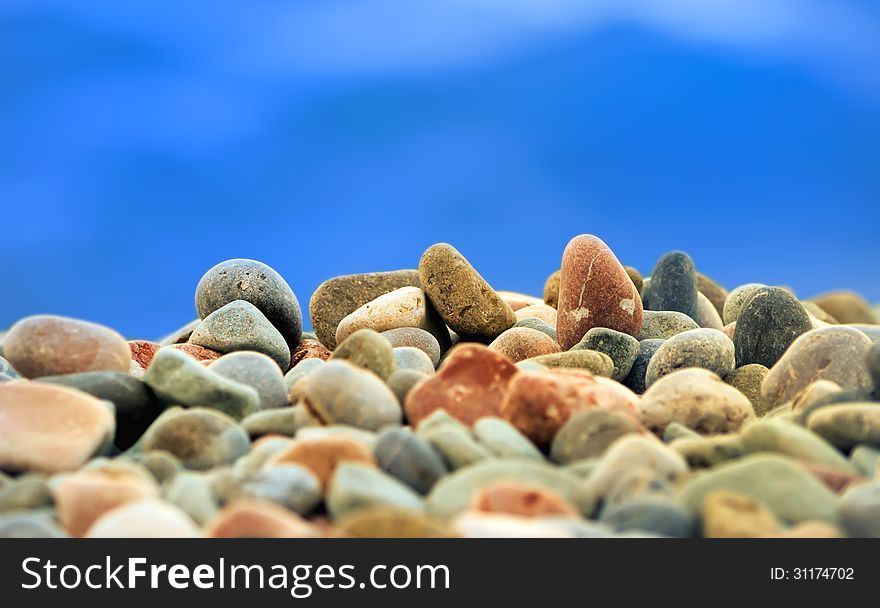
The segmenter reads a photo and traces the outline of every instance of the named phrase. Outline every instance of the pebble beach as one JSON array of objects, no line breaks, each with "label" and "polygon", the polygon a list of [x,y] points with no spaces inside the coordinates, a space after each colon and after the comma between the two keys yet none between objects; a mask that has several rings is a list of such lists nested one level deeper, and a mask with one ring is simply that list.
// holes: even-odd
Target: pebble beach
[{"label": "pebble beach", "polygon": [[504,286],[523,291],[496,291],[456,247],[440,242],[413,256],[413,268],[331,277],[307,300],[311,331],[306,331],[295,280],[256,260],[230,258],[207,270],[194,287],[195,320],[179,319],[180,329],[168,336],[130,339],[95,322],[50,315],[24,317],[0,333],[0,537],[207,537],[516,537],[582,538],[597,537],[880,537],[880,307],[848,290],[801,298],[788,287],[750,283],[727,289],[699,271],[698,262],[680,250],[664,254],[650,270],[627,267],[599,237],[583,233],[560,245],[560,262],[542,286]]}]

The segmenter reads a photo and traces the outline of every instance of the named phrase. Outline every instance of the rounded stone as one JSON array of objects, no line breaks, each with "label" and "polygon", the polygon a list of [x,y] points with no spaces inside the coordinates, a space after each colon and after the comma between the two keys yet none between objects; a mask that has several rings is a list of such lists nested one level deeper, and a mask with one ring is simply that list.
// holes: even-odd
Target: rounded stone
[{"label": "rounded stone", "polygon": [[217,515],[218,509],[218,501],[205,474],[182,471],[175,475],[173,479],[164,486],[162,494],[166,501],[179,508],[199,525],[203,525]]},{"label": "rounded stone", "polygon": [[420,494],[426,494],[440,478],[447,474],[448,469],[440,455],[426,440],[406,429],[390,428],[380,433],[373,450],[373,455],[377,463],[385,472],[399,480]]},{"label": "rounded stone", "polygon": [[301,515],[308,515],[321,502],[321,486],[317,478],[308,468],[295,464],[276,464],[257,473],[248,479],[242,486],[242,496],[258,500],[267,500],[278,504]]},{"label": "rounded stone", "polygon": [[647,368],[651,359],[664,341],[663,339],[644,339],[639,342],[639,351],[634,360],[631,366],[629,374],[624,379],[622,383],[636,394],[643,394],[646,389],[646,376]]},{"label": "rounded stone", "polygon": [[834,382],[827,380],[818,380],[811,383],[800,392],[788,405],[791,412],[798,414],[801,422],[805,423],[807,418],[815,409],[831,403],[838,397],[844,395],[841,387]]},{"label": "rounded stone", "polygon": [[703,273],[697,272],[697,283],[698,291],[706,296],[715,308],[719,316],[723,319],[723,311],[725,302],[729,294],[728,290]]},{"label": "rounded stone", "polygon": [[697,529],[697,521],[694,515],[668,499],[650,497],[638,498],[604,509],[599,520],[619,532],[630,530],[648,532],[674,538],[688,538],[694,536]]},{"label": "rounded stone", "polygon": [[357,462],[372,466],[374,461],[370,451],[362,444],[352,439],[338,436],[315,437],[298,438],[288,447],[269,458],[265,465],[266,469],[280,465],[295,464],[304,467],[314,475],[322,488],[326,487],[336,468],[341,462]]},{"label": "rounded stone", "polygon": [[221,352],[194,344],[186,343],[180,344],[172,344],[159,350],[172,350],[183,353],[200,363],[207,364],[219,358],[224,354]]},{"label": "rounded stone", "polygon": [[338,465],[328,485],[325,501],[328,510],[334,520],[359,510],[374,507],[386,507],[409,510],[417,513],[423,511],[424,505],[421,497],[408,486],[374,467],[352,462],[348,462]]},{"label": "rounded stone", "polygon": [[594,327],[587,332],[579,343],[572,347],[573,350],[591,350],[603,353],[610,357],[614,365],[611,375],[612,380],[622,381],[630,372],[633,364],[640,351],[640,343],[632,336],[612,329],[601,327]]},{"label": "rounded stone", "polygon": [[766,287],[766,285],[758,283],[750,283],[739,286],[730,292],[725,302],[722,317],[723,323],[726,325],[736,322],[742,309],[750,297],[759,289]]},{"label": "rounded stone", "polygon": [[762,417],[770,411],[772,407],[761,395],[761,385],[766,375],[769,371],[765,366],[758,364],[747,364],[735,369],[724,377],[724,381],[738,390],[746,396],[752,404],[754,410],[757,417]]},{"label": "rounded stone", "polygon": [[514,328],[521,327],[532,329],[542,332],[549,337],[555,342],[557,338],[555,326],[551,325],[545,321],[536,317],[528,317],[517,321]]},{"label": "rounded stone", "polygon": [[205,525],[204,534],[206,538],[312,538],[320,536],[319,530],[297,514],[275,503],[250,499],[241,499],[227,506]]},{"label": "rounded stone", "polygon": [[419,430],[419,435],[426,439],[442,456],[451,469],[456,469],[468,466],[481,460],[494,458],[493,453],[489,449],[477,442],[469,430],[450,426],[444,426],[437,428]]},{"label": "rounded stone", "polygon": [[722,330],[724,325],[721,317],[710,300],[702,293],[698,291],[697,298],[697,308],[696,315],[694,319],[700,327],[710,328]]},{"label": "rounded stone", "polygon": [[111,444],[116,429],[112,405],[72,388],[35,382],[13,382],[0,385],[0,469],[8,471],[36,471],[52,473],[77,469],[94,455],[99,453]]},{"label": "rounded stone", "polygon": [[545,282],[544,286],[543,295],[544,302],[551,307],[558,308],[558,300],[561,271],[557,270],[550,275]]},{"label": "rounded stone", "polygon": [[165,404],[193,407],[209,407],[229,415],[236,419],[240,419],[260,409],[260,399],[256,390],[249,386],[223,377],[200,364],[189,356],[170,348],[163,348],[157,353],[146,372],[143,380]]},{"label": "rounded stone", "polygon": [[132,361],[143,370],[146,369],[157,351],[163,346],[158,343],[145,340],[132,340],[128,342]]},{"label": "rounded stone", "polygon": [[47,478],[39,473],[27,473],[16,478],[0,488],[0,514],[8,512],[18,512],[39,509],[52,506],[53,498]]},{"label": "rounded stone", "polygon": [[646,369],[645,383],[648,388],[658,379],[680,369],[689,368],[700,368],[708,370],[722,377],[733,371],[735,366],[735,344],[722,331],[706,328],[702,328],[679,333],[664,341],[651,358]]},{"label": "rounded stone", "polygon": [[556,327],[558,315],[556,309],[545,304],[537,304],[521,308],[515,311],[517,321],[529,318],[537,318],[554,327]]},{"label": "rounded stone", "polygon": [[430,359],[434,369],[439,365],[441,353],[441,348],[439,342],[433,335],[426,331],[415,327],[407,327],[388,330],[381,333],[389,342],[394,348],[401,347],[413,347],[422,350]]},{"label": "rounded stone", "polygon": [[644,281],[642,276],[640,272],[635,268],[631,266],[625,266],[624,268],[634,285],[638,293],[641,294],[643,289]]},{"label": "rounded stone", "polygon": [[703,536],[707,538],[755,538],[779,532],[782,526],[775,516],[763,504],[748,496],[722,489],[718,489],[710,492],[706,495],[702,506]]},{"label": "rounded stone", "polygon": [[580,341],[589,329],[596,327],[605,327],[635,336],[641,331],[643,320],[643,310],[641,297],[626,271],[610,249],[600,238],[585,234],[573,238],[567,245],[563,254],[560,277],[557,330],[559,344],[566,351]]},{"label": "rounded stone", "polygon": [[493,454],[502,458],[526,458],[543,461],[544,457],[534,444],[512,425],[508,422],[498,417],[487,416],[477,420],[473,427],[473,434],[480,444],[485,447]]},{"label": "rounded stone", "polygon": [[406,397],[416,384],[429,377],[428,374],[412,369],[403,369],[395,371],[386,382],[388,386],[394,394],[402,408],[406,401]]},{"label": "rounded stone", "polygon": [[880,319],[867,301],[859,294],[849,291],[835,291],[814,297],[811,300],[840,323],[853,323],[876,324],[880,323]]},{"label": "rounded stone", "polygon": [[880,481],[874,481],[851,488],[841,498],[839,510],[841,524],[850,537],[865,538],[880,538]]},{"label": "rounded stone", "polygon": [[745,303],[737,319],[733,339],[736,351],[736,362],[738,366],[755,363],[770,368],[774,365],[797,337],[813,328],[808,315],[799,302],[786,290],[776,287],[764,287],[755,290]]},{"label": "rounded stone", "polygon": [[409,269],[339,276],[323,281],[311,296],[309,308],[309,316],[318,339],[329,349],[333,349],[337,346],[336,335],[337,327],[342,319],[363,305],[382,295],[407,286],[421,287],[418,271]]},{"label": "rounded stone", "polygon": [[[269,266],[259,261],[247,259],[230,259],[214,266],[203,275],[195,290],[195,306],[200,318],[204,319],[214,312],[235,301],[242,300],[248,302],[257,308],[280,333],[290,350],[300,342],[302,331],[302,316],[299,303],[293,291],[283,278]],[[282,367],[286,369],[289,364],[289,352],[288,359]]]},{"label": "rounded stone", "polygon": [[202,408],[167,410],[144,434],[142,445],[143,451],[156,450],[164,450],[177,457],[186,468],[196,470],[204,470],[226,464],[231,464],[250,450],[250,440],[248,434],[230,417],[214,410]]},{"label": "rounded stone", "polygon": [[80,390],[99,399],[112,402],[115,406],[116,428],[114,443],[120,450],[128,449],[137,441],[149,426],[162,412],[162,408],[152,390],[140,380],[126,373],[98,371],[64,375],[41,377],[40,382],[66,386]]},{"label": "rounded stone", "polygon": [[395,363],[395,371],[414,370],[422,373],[426,375],[433,375],[435,370],[433,363],[429,357],[421,349],[406,346],[393,348],[393,355]]},{"label": "rounded stone", "polygon": [[261,410],[284,407],[288,405],[287,391],[283,375],[277,364],[269,357],[261,353],[250,351],[240,351],[227,354],[213,362],[209,366],[209,370],[223,377],[251,387],[256,391],[259,397]]},{"label": "rounded stone", "polygon": [[351,334],[347,339],[336,347],[329,361],[339,360],[346,361],[357,367],[367,370],[384,380],[395,371],[395,363],[393,349],[387,339],[377,332],[370,329],[360,329]]},{"label": "rounded stone", "polygon": [[547,368],[559,368],[585,371],[598,376],[610,377],[614,368],[614,363],[607,354],[591,350],[571,350],[553,354],[543,355],[525,360],[519,363],[531,362],[539,364]]},{"label": "rounded stone", "polygon": [[377,430],[387,424],[395,424],[401,422],[401,408],[394,393],[375,375],[345,361],[331,360],[308,375],[304,381],[303,401],[311,413],[324,424],[345,424],[368,430]]},{"label": "rounded stone", "polygon": [[509,382],[518,372],[516,366],[507,358],[480,344],[465,343],[456,346],[451,350],[435,375],[413,387],[406,397],[405,409],[408,422],[414,426],[437,409],[444,409],[452,416],[470,425],[482,416],[498,415]]},{"label": "rounded stone", "polygon": [[661,378],[647,389],[637,407],[644,426],[656,432],[662,432],[670,423],[677,422],[702,434],[710,434],[737,431],[744,422],[755,418],[754,410],[747,397],[734,388],[724,383],[716,374],[702,368],[694,368],[675,371]]},{"label": "rounded stone", "polygon": [[331,357],[332,352],[317,340],[309,338],[303,338],[297,346],[291,351],[290,366],[291,369],[305,359],[317,359],[325,361]]},{"label": "rounded stone", "polygon": [[496,292],[515,312],[526,307],[537,305],[544,305],[543,299],[523,293],[510,291],[498,290]]},{"label": "rounded stone", "polygon": [[131,359],[128,344],[121,335],[109,328],[90,322],[52,315],[37,315],[20,320],[11,327],[6,334],[3,345],[3,355],[17,372],[28,378],[92,371],[107,371],[128,372]]},{"label": "rounded stone", "polygon": [[513,310],[454,247],[444,242],[430,246],[423,254],[419,263],[419,276],[423,289],[447,325],[465,339],[473,339],[479,341],[489,341],[514,325],[517,319]]},{"label": "rounded stone", "polygon": [[347,515],[337,522],[336,528],[340,534],[347,537],[362,538],[449,538],[454,536],[451,532],[433,522],[425,517],[409,511],[384,507],[378,507],[374,509],[359,510],[351,514]]},{"label": "rounded stone", "polygon": [[[740,434],[743,447],[748,453],[765,452],[774,452],[789,456],[801,462],[826,466],[845,471],[854,471],[854,468],[845,457],[819,434],[806,429],[800,425],[780,420],[765,420],[746,425]],[[878,437],[880,437],[880,417],[878,417]]]},{"label": "rounded stone", "polygon": [[201,536],[201,532],[191,518],[178,508],[168,503],[153,498],[128,502],[105,513],[92,525],[85,536],[89,538],[195,538]]},{"label": "rounded stone", "polygon": [[[613,443],[605,452],[586,483],[597,497],[605,497],[607,505],[611,497],[612,492],[633,494],[634,487],[628,490],[620,485],[628,473],[645,472],[648,476],[638,476],[649,482],[648,493],[653,492],[658,482],[663,486],[684,476],[688,470],[687,464],[679,454],[650,435],[634,434],[626,434]],[[636,487],[641,484],[634,478],[624,486],[636,481]]]},{"label": "rounded stone", "polygon": [[402,328],[417,328],[428,332],[436,339],[442,350],[446,350],[450,345],[449,333],[444,323],[423,291],[419,287],[407,286],[381,295],[353,311],[339,322],[336,332],[336,343],[340,344],[355,331],[366,328],[379,332]]},{"label": "rounded stone", "polygon": [[762,384],[762,396],[774,405],[791,400],[812,382],[823,379],[835,382],[844,390],[870,390],[873,384],[866,362],[867,354],[872,345],[871,340],[863,333],[847,326],[833,326],[825,328],[811,330],[799,336],[767,374]]},{"label": "rounded stone", "polygon": [[858,445],[864,445],[880,447],[880,403],[872,402],[831,405],[815,410],[807,419],[807,425],[810,430],[825,438],[828,442],[842,450],[849,450]]},{"label": "rounded stone", "polygon": [[282,371],[286,371],[290,366],[291,356],[290,350],[283,336],[257,307],[244,300],[235,300],[217,309],[205,317],[201,324],[195,329],[189,339],[190,343],[224,353],[246,350],[259,352],[267,355],[274,360]]},{"label": "rounded stone", "polygon": [[557,353],[561,351],[560,346],[554,340],[544,333],[537,330],[524,327],[513,327],[503,332],[489,345],[489,349],[507,357],[513,362],[517,362],[527,359],[547,354]]},{"label": "rounded stone", "polygon": [[692,318],[696,317],[698,300],[697,277],[693,262],[685,252],[675,251],[663,255],[656,264],[651,274],[651,282],[644,295],[645,307],[651,310],[662,311],[675,311],[683,313]]},{"label": "rounded stone", "polygon": [[624,412],[598,408],[574,413],[559,430],[553,439],[550,454],[553,461],[562,464],[567,464],[577,461],[601,456],[611,444],[628,433],[642,433],[644,429],[635,417]]},{"label": "rounded stone", "polygon": [[639,341],[650,339],[667,339],[675,335],[690,330],[700,328],[696,321],[684,313],[672,311],[660,311],[644,310],[644,321],[642,329],[638,336]]},{"label": "rounded stone", "polygon": [[301,380],[314,371],[324,366],[325,361],[317,358],[309,358],[301,361],[295,368],[291,368],[284,376],[285,383],[289,396],[292,396],[294,392],[294,386]]},{"label": "rounded stone", "polygon": [[490,513],[505,513],[516,516],[529,518],[540,517],[567,517],[580,518],[580,514],[577,508],[553,491],[541,486],[506,481],[502,480],[479,489],[474,496],[470,508],[475,511]]}]

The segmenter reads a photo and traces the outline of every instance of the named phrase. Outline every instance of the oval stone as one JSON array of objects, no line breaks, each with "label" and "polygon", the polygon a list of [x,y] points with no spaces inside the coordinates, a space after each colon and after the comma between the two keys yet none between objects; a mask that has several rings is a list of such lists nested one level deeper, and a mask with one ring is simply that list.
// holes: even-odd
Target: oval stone
[{"label": "oval stone", "polygon": [[397,347],[393,349],[393,355],[395,362],[395,371],[414,370],[427,375],[433,375],[435,371],[433,363],[425,352],[415,347]]},{"label": "oval stone", "polygon": [[614,368],[614,363],[608,355],[597,351],[581,349],[539,356],[519,362],[519,366],[527,362],[535,363],[547,368],[560,368],[587,371],[598,376],[610,377]]},{"label": "oval stone", "polygon": [[219,308],[205,317],[201,324],[195,329],[188,342],[223,353],[245,350],[260,352],[269,356],[276,362],[282,371],[286,371],[290,365],[291,357],[290,350],[282,334],[276,329],[256,306],[244,300],[236,300]]},{"label": "oval stone", "polygon": [[807,427],[841,450],[849,450],[858,445],[864,445],[880,447],[880,403],[869,403],[865,402],[831,405],[818,409],[807,418]]},{"label": "oval stone", "polygon": [[574,346],[571,350],[580,350],[585,349],[604,353],[610,357],[614,365],[611,378],[621,382],[629,373],[640,350],[640,342],[630,335],[612,329],[601,327],[596,327],[589,330],[578,344]]},{"label": "oval stone", "polygon": [[852,323],[875,324],[880,323],[880,319],[867,301],[859,294],[849,291],[837,291],[813,297],[812,301],[840,323]]},{"label": "oval stone", "polygon": [[634,415],[623,412],[598,408],[574,413],[554,436],[551,448],[551,457],[553,461],[563,464],[601,456],[609,446],[625,434],[645,432],[643,428]]},{"label": "oval stone", "polygon": [[406,327],[388,330],[381,333],[389,342],[394,348],[401,347],[412,347],[420,349],[430,358],[434,369],[439,365],[441,353],[441,348],[437,339],[430,333],[424,330],[414,327]]},{"label": "oval stone", "polygon": [[556,327],[558,315],[556,309],[545,304],[538,304],[524,307],[514,311],[517,321],[529,318],[537,318],[552,326]]},{"label": "oval stone", "polygon": [[250,439],[247,433],[230,417],[214,410],[202,408],[194,408],[186,410],[176,408],[165,412],[147,431],[144,435],[141,446],[144,451],[157,450],[164,450],[178,458],[185,467],[196,470],[205,470],[221,465],[230,465],[250,450]]},{"label": "oval stone", "polygon": [[171,504],[152,498],[125,503],[104,513],[89,529],[85,536],[89,538],[195,538],[201,536],[199,528],[186,513]]},{"label": "oval stone", "polygon": [[368,370],[385,381],[396,369],[393,349],[387,339],[377,332],[370,329],[360,329],[351,334],[344,342],[338,345],[328,361],[343,360],[361,369]]},{"label": "oval stone", "polygon": [[657,350],[664,341],[663,339],[644,339],[639,342],[639,351],[631,366],[629,373],[623,381],[624,385],[637,394],[642,394],[646,389],[646,376],[647,368],[651,359]]},{"label": "oval stone", "polygon": [[303,381],[303,401],[310,411],[314,415],[325,424],[345,424],[368,430],[377,430],[387,424],[399,423],[401,419],[401,410],[396,397],[386,385],[375,375],[346,362],[331,360],[308,375]]},{"label": "oval stone", "polygon": [[813,328],[810,318],[797,299],[785,290],[777,287],[765,287],[755,290],[742,309],[737,319],[733,339],[736,351],[736,365],[758,364],[770,368],[774,365],[797,337]]},{"label": "oval stone", "polygon": [[734,343],[722,331],[706,328],[701,328],[680,333],[666,340],[659,347],[649,361],[646,371],[645,383],[648,388],[659,378],[682,368],[701,368],[706,369],[720,376],[724,376],[733,371],[735,364]]},{"label": "oval stone", "polygon": [[697,286],[699,291],[706,296],[714,306],[719,316],[723,319],[723,310],[725,302],[729,294],[728,290],[703,273],[697,272]]},{"label": "oval stone", "polygon": [[638,336],[639,341],[650,339],[667,339],[679,333],[690,330],[699,328],[698,323],[694,319],[683,313],[672,311],[660,311],[644,310],[644,321],[642,329]]},{"label": "oval stone", "polygon": [[210,364],[209,370],[223,377],[254,388],[259,396],[261,410],[284,407],[288,405],[287,391],[283,375],[276,362],[266,355],[252,351],[237,351],[223,356]]},{"label": "oval stone", "polygon": [[759,283],[748,283],[740,286],[731,291],[725,302],[722,317],[723,323],[726,325],[736,322],[742,309],[750,297],[759,289],[767,286]]},{"label": "oval stone", "polygon": [[489,349],[507,357],[514,362],[518,362],[527,359],[547,354],[557,353],[561,351],[560,346],[554,340],[544,333],[537,330],[524,327],[512,327],[501,334],[489,345]]},{"label": "oval stone", "polygon": [[376,461],[383,470],[421,494],[426,494],[440,478],[447,474],[448,469],[440,455],[426,440],[407,429],[390,428],[380,433],[375,445],[373,453]]},{"label": "oval stone", "polygon": [[696,318],[698,300],[697,277],[693,262],[685,252],[675,251],[663,255],[656,264],[651,274],[650,286],[645,291],[645,307],[650,310],[663,311],[675,311],[683,313],[692,318]]},{"label": "oval stone", "polygon": [[545,282],[543,293],[543,298],[545,303],[550,306],[556,308],[558,307],[558,299],[561,270],[557,270],[550,275]]}]

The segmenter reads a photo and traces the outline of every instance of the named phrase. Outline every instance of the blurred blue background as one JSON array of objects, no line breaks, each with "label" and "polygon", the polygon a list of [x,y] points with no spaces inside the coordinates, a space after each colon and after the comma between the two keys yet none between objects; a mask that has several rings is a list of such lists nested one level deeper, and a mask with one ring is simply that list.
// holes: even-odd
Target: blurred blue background
[{"label": "blurred blue background", "polygon": [[337,274],[414,267],[425,246],[444,240],[457,246],[495,287],[539,294],[569,238],[584,231],[602,236],[622,260],[648,273],[661,253],[680,248],[692,254],[698,268],[730,287],[750,281],[789,285],[803,296],[845,285],[880,300],[880,5],[874,1],[714,0],[633,1],[621,0],[352,0],[224,2],[1,0],[0,5],[0,329],[27,314],[51,312],[107,323],[131,337],[157,337],[194,318],[193,289],[204,270],[227,257],[253,257],[273,265],[292,285],[304,310],[316,285]]}]

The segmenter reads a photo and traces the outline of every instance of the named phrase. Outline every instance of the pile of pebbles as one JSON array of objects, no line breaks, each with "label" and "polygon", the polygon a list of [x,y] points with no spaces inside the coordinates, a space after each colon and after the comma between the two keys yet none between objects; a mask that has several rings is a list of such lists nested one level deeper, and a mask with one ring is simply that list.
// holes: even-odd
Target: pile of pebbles
[{"label": "pile of pebbles", "polygon": [[0,336],[0,537],[847,537],[880,537],[880,312],[854,293],[840,291],[801,301],[789,288],[752,283],[728,291],[697,270],[688,254],[673,251],[660,258],[648,277],[621,263],[599,237],[581,234],[569,242],[541,297],[494,290],[459,251],[445,243],[426,249],[417,268],[334,277],[319,286],[308,303],[313,332],[304,332],[300,304],[286,281],[266,264],[241,258],[225,261],[205,272],[194,292],[198,318],[162,340],[126,340],[111,328],[55,315],[22,318]]}]

